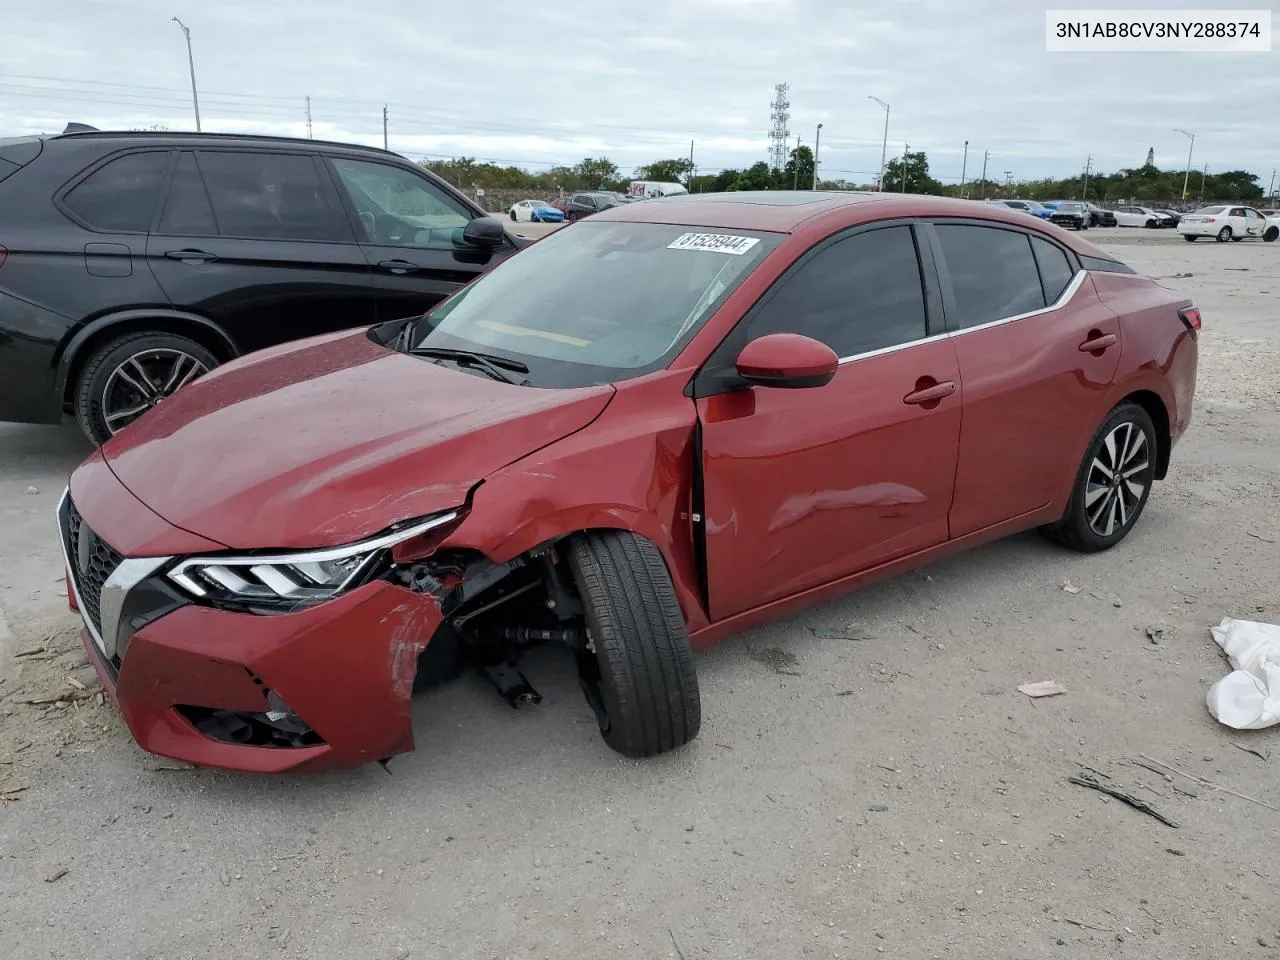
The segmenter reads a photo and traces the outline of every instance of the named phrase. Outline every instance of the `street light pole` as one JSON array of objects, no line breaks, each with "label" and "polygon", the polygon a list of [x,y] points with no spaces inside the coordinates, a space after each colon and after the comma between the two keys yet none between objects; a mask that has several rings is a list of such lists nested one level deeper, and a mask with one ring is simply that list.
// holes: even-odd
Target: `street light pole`
[{"label": "street light pole", "polygon": [[812,189],[817,191],[818,181],[818,163],[820,144],[820,134],[824,124],[818,123],[815,136],[814,163],[813,185]]},{"label": "street light pole", "polygon": [[191,42],[190,30],[177,16],[170,18],[178,24],[184,34],[187,45],[195,122],[197,132],[201,132],[201,125],[198,102],[198,98]]},{"label": "street light pole", "polygon": [[962,163],[962,174],[959,192],[960,199],[964,197],[964,188],[966,180],[967,166],[967,153],[969,142],[967,139],[964,143],[964,157]]},{"label": "street light pole", "polygon": [[879,176],[877,182],[879,190],[883,191],[884,187],[883,182],[886,162],[887,150],[887,138],[890,108],[889,104],[872,95],[867,97],[873,100],[883,107],[885,114],[885,120],[883,137],[882,142],[882,157]]},{"label": "street light pole", "polygon": [[1174,128],[1175,132],[1179,132],[1188,137],[1190,141],[1186,169],[1184,176],[1184,185],[1182,193],[1182,199],[1185,200],[1187,196],[1187,187],[1191,162],[1192,154],[1194,147],[1195,135],[1179,128]]}]

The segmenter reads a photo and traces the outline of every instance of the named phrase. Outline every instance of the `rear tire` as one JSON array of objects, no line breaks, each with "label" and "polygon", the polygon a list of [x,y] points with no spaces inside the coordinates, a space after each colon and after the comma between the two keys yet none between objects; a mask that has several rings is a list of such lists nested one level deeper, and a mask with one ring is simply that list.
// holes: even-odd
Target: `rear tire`
[{"label": "rear tire", "polygon": [[1194,242],[1199,238],[1194,235],[1184,235],[1183,237],[1186,242]]},{"label": "rear tire", "polygon": [[1217,233],[1216,238],[1217,242],[1229,242],[1232,238],[1232,230],[1230,226],[1225,226]]},{"label": "rear tire", "polygon": [[584,533],[571,541],[566,556],[584,606],[590,645],[577,651],[581,685],[590,705],[594,708],[603,740],[615,751],[632,758],[650,757],[678,748],[697,737],[701,720],[699,688],[684,619],[662,553],[649,541],[625,530]]},{"label": "rear tire", "polygon": [[[217,366],[220,362],[207,348],[189,338],[165,332],[129,333],[106,343],[91,354],[80,372],[73,398],[73,410],[81,430],[90,441],[100,445],[143,413],[178,388]],[[152,388],[153,396],[149,398],[131,384]],[[167,389],[171,370],[177,385]],[[131,408],[139,411],[132,417],[124,416]]]},{"label": "rear tire", "polygon": [[1099,552],[1115,546],[1128,535],[1141,516],[1154,482],[1158,448],[1154,424],[1145,409],[1131,402],[1123,402],[1110,412],[1093,436],[1078,471],[1066,513],[1058,523],[1040,530],[1051,541],[1078,552]]}]

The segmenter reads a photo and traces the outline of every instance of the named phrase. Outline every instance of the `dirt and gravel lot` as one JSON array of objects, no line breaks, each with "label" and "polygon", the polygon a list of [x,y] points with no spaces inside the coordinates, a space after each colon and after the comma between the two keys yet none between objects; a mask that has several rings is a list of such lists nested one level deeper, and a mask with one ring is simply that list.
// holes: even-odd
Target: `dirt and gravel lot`
[{"label": "dirt and gravel lot", "polygon": [[[1280,956],[1274,865],[1280,826],[1280,729],[1240,735],[1215,723],[1204,708],[1205,688],[1227,670],[1208,630],[1224,616],[1280,621],[1280,243],[1186,244],[1172,234],[1100,229],[1089,236],[1149,274],[1191,292],[1205,311],[1197,417],[1137,531],[1118,549],[1092,558],[1061,552],[1031,534],[1000,543],[731,640],[698,658],[706,718],[700,740],[671,756],[637,764],[611,753],[600,740],[567,663],[548,651],[526,670],[547,698],[537,710],[517,713],[469,678],[417,703],[417,752],[380,767],[309,779],[257,778],[186,769],[140,752],[84,674],[73,619],[65,610],[51,513],[67,472],[87,451],[74,430],[0,425],[0,957],[34,958],[339,957],[663,957],[1156,958]],[[1177,822],[1177,829],[1066,780],[1084,764]],[[1016,685],[1051,678],[1069,693],[1033,702]],[[1270,804],[1262,806],[1172,772],[1174,768]],[[81,698],[52,705],[26,702],[61,695]]]}]

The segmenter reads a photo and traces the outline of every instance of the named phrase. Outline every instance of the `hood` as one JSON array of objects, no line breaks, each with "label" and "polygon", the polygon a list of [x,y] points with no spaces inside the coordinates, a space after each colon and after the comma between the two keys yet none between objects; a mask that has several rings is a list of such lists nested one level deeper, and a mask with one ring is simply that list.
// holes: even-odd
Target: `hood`
[{"label": "hood", "polygon": [[506,384],[390,350],[374,343],[361,330],[306,340],[255,353],[213,370],[140,418],[101,448],[110,469],[130,492],[170,524],[235,549],[308,548],[344,544],[378,533],[390,524],[463,504],[471,487],[496,470],[586,426],[602,412],[615,392],[609,385],[562,391]]}]

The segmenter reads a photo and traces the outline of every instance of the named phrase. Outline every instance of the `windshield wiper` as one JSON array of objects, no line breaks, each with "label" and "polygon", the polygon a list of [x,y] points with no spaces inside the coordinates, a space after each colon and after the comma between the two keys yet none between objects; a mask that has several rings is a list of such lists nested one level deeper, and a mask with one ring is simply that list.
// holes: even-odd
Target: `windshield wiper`
[{"label": "windshield wiper", "polygon": [[494,379],[515,385],[525,386],[530,384],[527,379],[511,376],[507,371],[518,373],[529,373],[528,366],[519,361],[503,357],[459,349],[439,347],[420,347],[408,350],[413,355],[455,360],[462,365],[473,365],[483,370]]}]

